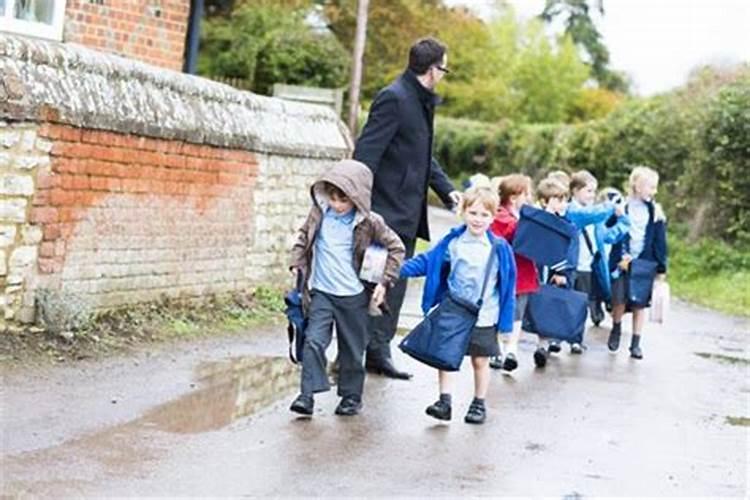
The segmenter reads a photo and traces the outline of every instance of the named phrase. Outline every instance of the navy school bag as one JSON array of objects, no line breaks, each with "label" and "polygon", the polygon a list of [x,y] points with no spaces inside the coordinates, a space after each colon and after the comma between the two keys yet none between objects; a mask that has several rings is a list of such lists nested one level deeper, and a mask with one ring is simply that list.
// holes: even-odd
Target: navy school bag
[{"label": "navy school bag", "polygon": [[446,371],[458,371],[465,355],[468,347],[472,331],[476,323],[493,264],[496,259],[497,247],[493,244],[485,271],[483,283],[478,302],[474,303],[454,296],[448,291],[437,307],[433,308],[423,320],[412,330],[406,336],[398,346],[401,350],[415,359],[434,368]]},{"label": "navy school bag", "polygon": [[549,284],[543,284],[537,292],[530,295],[526,309],[523,316],[522,327],[524,331],[546,337],[574,343],[582,343],[588,309],[588,294],[571,289],[562,288]]},{"label": "navy school bag", "polygon": [[629,306],[646,307],[650,305],[654,281],[657,271],[657,263],[646,259],[637,258],[631,261],[627,275],[627,302]]},{"label": "navy school bag", "polygon": [[557,269],[565,267],[569,250],[574,238],[577,238],[577,229],[568,221],[557,215],[535,207],[525,205],[521,207],[520,216],[513,242],[513,248],[515,252],[532,260],[537,264]]},{"label": "navy school bag", "polygon": [[305,330],[307,326],[307,319],[304,314],[302,303],[303,287],[303,274],[298,270],[295,289],[286,293],[284,298],[285,306],[285,313],[288,320],[287,330],[289,343],[289,357],[292,362],[296,364],[302,361],[302,355],[305,338]]}]

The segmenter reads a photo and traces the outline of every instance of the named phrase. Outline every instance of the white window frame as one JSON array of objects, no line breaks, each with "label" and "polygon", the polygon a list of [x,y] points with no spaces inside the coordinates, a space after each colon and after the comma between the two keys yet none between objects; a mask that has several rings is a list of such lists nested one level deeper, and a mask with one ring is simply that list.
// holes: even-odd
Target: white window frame
[{"label": "white window frame", "polygon": [[63,27],[65,15],[66,0],[52,0],[54,7],[52,24],[16,19],[13,16],[17,0],[5,0],[5,11],[3,15],[0,15],[0,32],[5,32],[41,38],[58,41],[62,41],[63,35]]}]

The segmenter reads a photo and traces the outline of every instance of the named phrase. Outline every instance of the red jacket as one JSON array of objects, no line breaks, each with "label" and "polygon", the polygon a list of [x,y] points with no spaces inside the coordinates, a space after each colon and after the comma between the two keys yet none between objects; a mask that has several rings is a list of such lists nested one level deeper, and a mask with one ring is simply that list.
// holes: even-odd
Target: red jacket
[{"label": "red jacket", "polygon": [[[516,287],[516,295],[527,294],[537,291],[539,287],[537,267],[533,261],[521,255],[514,253],[517,268]],[[507,241],[512,244],[518,222],[518,220],[509,208],[505,206],[501,206],[496,213],[494,220],[490,227],[491,232],[495,235],[502,237]]]}]

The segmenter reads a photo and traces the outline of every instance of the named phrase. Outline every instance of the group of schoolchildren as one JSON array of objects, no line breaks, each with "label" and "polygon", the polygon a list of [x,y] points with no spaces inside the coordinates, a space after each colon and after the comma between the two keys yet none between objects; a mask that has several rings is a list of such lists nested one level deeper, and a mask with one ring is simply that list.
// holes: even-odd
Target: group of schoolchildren
[{"label": "group of schoolchildren", "polygon": [[[643,308],[629,303],[627,296],[629,263],[636,258],[655,261],[659,280],[663,280],[666,272],[665,216],[654,200],[658,184],[658,173],[647,167],[635,167],[629,177],[629,194],[624,198],[615,188],[607,188],[597,195],[597,179],[585,169],[570,175],[555,171],[539,182],[535,196],[541,208],[562,218],[577,229],[564,267],[546,268],[513,251],[512,243],[519,223],[521,207],[532,202],[532,178],[518,173],[490,180],[477,175],[464,193],[458,211],[464,222],[451,230],[429,250],[403,262],[405,251],[400,239],[370,207],[371,172],[364,164],[351,160],[343,160],[322,176],[311,188],[313,205],[293,247],[291,269],[304,275],[305,304],[308,320],[302,358],[301,391],[289,409],[303,415],[313,415],[315,393],[330,390],[325,352],[332,339],[332,325],[336,326],[338,349],[338,395],[342,398],[335,411],[337,415],[356,415],[361,409],[365,371],[363,360],[368,332],[368,313],[383,307],[386,291],[400,278],[425,276],[421,307],[425,315],[448,294],[481,304],[475,326],[471,332],[466,355],[470,357],[474,375],[474,397],[463,420],[468,423],[482,424],[487,416],[485,400],[490,380],[490,367],[511,372],[518,367],[518,349],[522,320],[530,297],[543,282],[588,293],[590,317],[597,326],[604,318],[603,303],[611,310],[613,323],[607,342],[611,353],[619,350],[622,317],[627,311],[633,314],[630,357],[642,360],[641,338],[645,316]],[[381,281],[374,284],[360,280],[359,273],[368,245],[378,244],[387,250],[387,259]],[[452,420],[452,375],[438,369],[439,399],[425,409],[427,414],[439,420]],[[533,358],[536,367],[544,367],[551,353],[561,352],[560,342],[539,337]],[[576,342],[570,345],[571,354],[582,354],[587,346]]]}]

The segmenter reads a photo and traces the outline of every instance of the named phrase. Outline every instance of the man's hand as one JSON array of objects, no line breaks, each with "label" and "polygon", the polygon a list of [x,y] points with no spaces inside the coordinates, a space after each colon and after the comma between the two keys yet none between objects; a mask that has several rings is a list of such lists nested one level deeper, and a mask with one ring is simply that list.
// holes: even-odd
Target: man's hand
[{"label": "man's hand", "polygon": [[459,191],[455,190],[449,193],[449,196],[454,204],[454,209],[458,209],[461,203],[462,198],[462,194]]},{"label": "man's hand", "polygon": [[371,301],[374,306],[380,306],[384,301],[386,293],[386,287],[382,284],[377,284],[373,291],[372,297]]}]

